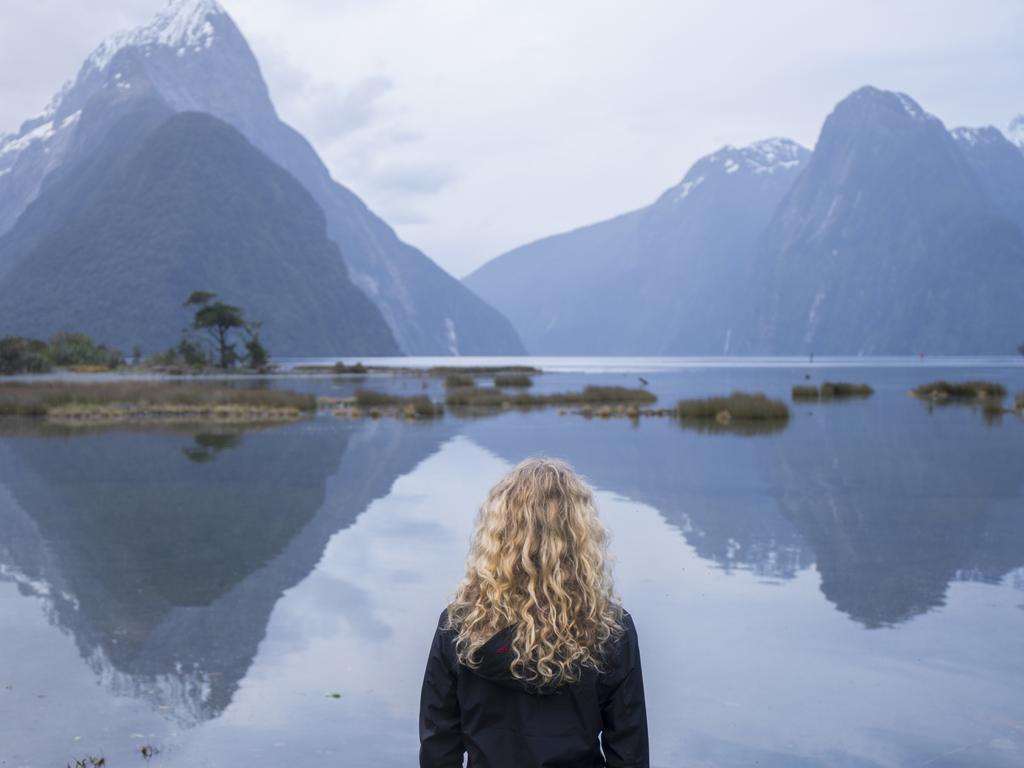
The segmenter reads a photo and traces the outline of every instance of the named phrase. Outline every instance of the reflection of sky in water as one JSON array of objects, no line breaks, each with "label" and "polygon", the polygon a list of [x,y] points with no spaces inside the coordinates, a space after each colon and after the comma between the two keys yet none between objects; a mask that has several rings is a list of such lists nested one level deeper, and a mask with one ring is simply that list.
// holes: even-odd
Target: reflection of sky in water
[{"label": "reflection of sky in water", "polygon": [[[678,430],[667,422],[592,422],[535,414],[425,425],[327,420],[244,436],[201,464],[187,459],[190,436],[104,436],[53,442],[0,441],[0,679],[4,718],[0,723],[0,757],[12,765],[51,765],[101,750],[113,766],[139,760],[136,746],[148,742],[164,747],[158,761],[167,765],[320,764],[399,766],[414,764],[419,683],[434,621],[462,572],[473,515],[491,484],[520,456],[543,449],[568,458],[598,486],[601,512],[613,533],[617,583],[640,629],[656,765],[1020,765],[1024,754],[1024,686],[1021,483],[1017,470],[1024,433],[1015,422],[991,429],[967,410],[930,416],[894,388],[869,402],[801,410],[782,437],[703,436]],[[213,531],[225,541],[252,535],[262,559],[167,559],[192,568],[177,587],[145,572],[147,559],[119,561],[121,517],[95,530],[60,515],[98,516],[93,483],[96,455],[121,458],[106,481],[127,483],[160,467],[168,500],[179,482],[201,501],[199,513],[237,516],[238,524]],[[226,504],[220,488],[256,471],[264,478],[265,518],[255,519]],[[108,566],[141,594],[92,577],[83,551],[108,546]],[[316,493],[273,497],[276,480],[301,472]],[[305,522],[298,532],[266,518],[290,499]],[[169,501],[149,513],[172,527],[176,507]],[[139,612],[160,622],[149,634],[130,622]],[[220,588],[210,603],[194,582]],[[75,469],[51,473],[46,457]]]}]

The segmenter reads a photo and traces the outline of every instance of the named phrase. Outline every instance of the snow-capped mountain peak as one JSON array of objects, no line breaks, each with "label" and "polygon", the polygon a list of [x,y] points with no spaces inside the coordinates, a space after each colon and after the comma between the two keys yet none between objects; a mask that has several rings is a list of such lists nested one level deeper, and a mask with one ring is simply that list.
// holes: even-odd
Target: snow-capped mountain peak
[{"label": "snow-capped mountain peak", "polygon": [[211,47],[217,35],[210,18],[225,15],[225,11],[216,0],[169,0],[165,8],[158,12],[151,22],[136,28],[115,33],[102,42],[86,60],[84,67],[103,71],[119,51],[128,47],[144,47],[158,45],[175,49],[179,56],[191,51],[196,52]]},{"label": "snow-capped mountain peak", "polygon": [[680,183],[666,192],[664,198],[679,202],[687,198],[708,179],[718,176],[730,177],[742,171],[746,174],[771,174],[798,169],[811,153],[800,144],[786,138],[770,138],[742,147],[727,145],[714,153],[703,157],[694,164]]}]

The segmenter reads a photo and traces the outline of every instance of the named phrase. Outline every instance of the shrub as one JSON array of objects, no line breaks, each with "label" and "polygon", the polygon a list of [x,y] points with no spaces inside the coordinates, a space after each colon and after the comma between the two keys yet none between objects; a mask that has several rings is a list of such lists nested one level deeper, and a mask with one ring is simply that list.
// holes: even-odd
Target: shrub
[{"label": "shrub", "polygon": [[448,406],[461,407],[501,407],[509,398],[497,388],[469,386],[470,387],[455,387],[447,390],[445,402]]},{"label": "shrub", "polygon": [[810,385],[796,385],[792,387],[792,400],[804,402],[808,401],[817,401],[820,395],[819,390],[816,386]]},{"label": "shrub", "polygon": [[609,404],[644,404],[656,401],[656,395],[645,389],[614,386],[602,386],[588,385],[580,392],[560,392],[535,395],[523,392],[507,396],[508,401],[515,407],[525,408],[552,405],[592,405],[599,406]]},{"label": "shrub", "polygon": [[523,374],[502,374],[494,376],[494,384],[498,387],[527,388],[532,386],[533,382],[530,376]]},{"label": "shrub", "polygon": [[458,375],[456,374],[490,376],[505,373],[541,374],[541,370],[532,366],[511,365],[507,366],[436,366],[425,369],[425,373],[429,375]]},{"label": "shrub", "polygon": [[409,417],[431,417],[443,414],[443,408],[435,403],[425,394],[406,396],[364,389],[357,389],[354,395],[356,407],[368,409],[371,417],[376,418],[381,415],[380,408],[385,407],[395,407]]},{"label": "shrub", "polygon": [[135,381],[130,380],[109,382],[11,382],[0,385],[0,415],[44,415],[53,409],[70,405],[87,406],[127,405],[144,412],[147,407],[176,406],[237,406],[243,408],[289,408],[301,411],[316,411],[316,400],[313,395],[278,389],[247,389],[215,384],[202,383]]},{"label": "shrub", "polygon": [[475,381],[471,376],[458,374],[455,374],[445,377],[445,386],[447,389],[462,388],[470,388],[475,386]]},{"label": "shrub", "polygon": [[821,385],[821,399],[852,397],[870,397],[873,393],[873,388],[866,384],[856,384],[844,382],[826,382]]},{"label": "shrub", "polygon": [[374,390],[362,389],[357,389],[354,393],[355,402],[358,407],[369,407],[395,405],[401,400],[401,396]]},{"label": "shrub", "polygon": [[332,372],[338,374],[346,374],[350,373],[355,374],[364,374],[368,372],[367,367],[360,362],[358,362],[352,365],[347,365],[339,360],[332,367]]},{"label": "shrub", "polygon": [[992,398],[1000,400],[1006,396],[1006,389],[1000,384],[995,382],[975,380],[962,382],[949,382],[941,380],[919,386],[912,390],[912,394],[916,397],[934,400],[963,400]]},{"label": "shrub", "polygon": [[121,353],[102,344],[96,344],[86,334],[70,332],[58,332],[51,336],[48,343],[48,354],[52,363],[57,366],[90,365],[97,365],[109,368],[116,368],[124,362]]},{"label": "shrub", "polygon": [[676,408],[677,417],[685,421],[714,421],[722,425],[737,421],[786,421],[789,417],[789,410],[784,402],[770,399],[762,393],[751,393],[736,391],[727,396],[680,400]]},{"label": "shrub", "polygon": [[0,374],[7,375],[23,373],[45,373],[51,369],[47,346],[44,342],[26,337],[6,336],[0,339]]}]

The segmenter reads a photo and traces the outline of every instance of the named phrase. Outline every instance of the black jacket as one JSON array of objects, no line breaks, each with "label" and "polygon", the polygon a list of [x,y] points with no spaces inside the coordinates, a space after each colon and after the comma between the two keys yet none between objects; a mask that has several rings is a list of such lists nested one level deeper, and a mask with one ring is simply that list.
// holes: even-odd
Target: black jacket
[{"label": "black jacket", "polygon": [[625,632],[609,649],[606,671],[600,674],[587,667],[578,682],[544,692],[530,689],[510,674],[508,650],[514,627],[500,631],[480,649],[481,665],[472,670],[456,660],[453,630],[445,630],[446,613],[442,611],[431,646],[422,687],[419,724],[421,768],[462,768],[464,752],[469,754],[468,768],[649,768],[647,721],[637,634],[630,614],[623,613]]}]

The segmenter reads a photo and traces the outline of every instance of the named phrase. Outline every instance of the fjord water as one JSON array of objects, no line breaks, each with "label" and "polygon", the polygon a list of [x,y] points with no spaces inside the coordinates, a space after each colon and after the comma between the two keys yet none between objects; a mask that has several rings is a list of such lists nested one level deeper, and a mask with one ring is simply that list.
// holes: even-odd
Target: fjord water
[{"label": "fjord water", "polygon": [[[111,767],[142,763],[142,745],[161,750],[150,762],[169,766],[282,765],[408,766],[416,764],[416,715],[423,664],[435,622],[461,572],[474,515],[489,486],[522,457],[537,453],[565,457],[596,486],[601,514],[611,531],[618,589],[639,626],[655,765],[1012,766],[1024,762],[1024,422],[1010,414],[992,423],[966,405],[929,408],[906,394],[912,386],[934,379],[992,378],[1014,392],[1024,389],[1024,368],[1011,360],[879,361],[611,361],[545,360],[534,390],[565,390],[591,383],[635,385],[641,375],[666,405],[678,397],[751,389],[787,399],[792,384],[833,379],[868,382],[877,390],[871,399],[794,406],[786,428],[754,434],[691,431],[666,418],[590,420],[552,410],[419,422],[338,419],[328,414],[283,427],[231,432],[222,429],[118,430],[69,434],[35,427],[4,427],[0,440],[0,766],[51,766],[102,753]],[[440,395],[438,380],[387,376],[278,379],[269,383],[339,396],[360,385]]]}]

